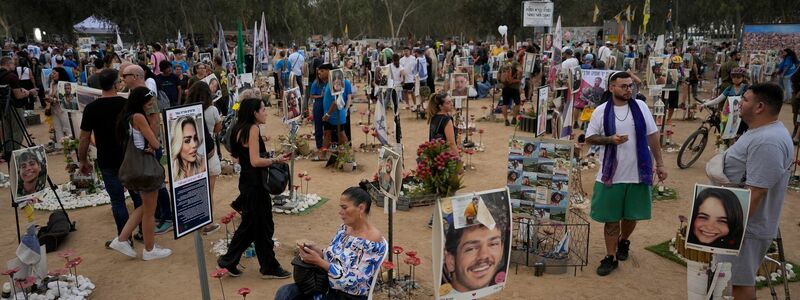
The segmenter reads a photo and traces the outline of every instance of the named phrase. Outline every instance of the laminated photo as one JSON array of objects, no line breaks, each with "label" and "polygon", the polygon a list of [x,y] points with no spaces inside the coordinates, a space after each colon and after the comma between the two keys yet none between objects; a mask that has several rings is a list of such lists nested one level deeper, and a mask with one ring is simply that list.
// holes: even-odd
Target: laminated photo
[{"label": "laminated photo", "polygon": [[[570,181],[573,164],[573,142],[564,140],[544,139],[538,139],[515,136],[510,139],[509,144],[507,179],[507,187],[510,193],[512,208],[515,216],[531,217],[539,222],[548,222],[552,221],[561,222],[565,220],[570,197]],[[538,210],[548,214],[534,213]]]},{"label": "laminated photo", "polygon": [[467,97],[469,92],[470,83],[470,78],[468,73],[453,73],[450,80],[450,97]]},{"label": "laminated photo", "polygon": [[751,193],[749,189],[744,189],[695,184],[693,202],[691,212],[691,217],[688,221],[686,248],[718,254],[738,255],[747,225],[751,198]]},{"label": "laminated photo", "polygon": [[12,184],[12,194],[14,197],[14,203],[18,204],[23,203],[32,198],[47,187],[48,166],[47,161],[47,156],[43,145],[16,150],[12,152],[11,163],[10,181]]},{"label": "laminated photo", "polygon": [[391,147],[384,147],[380,149],[379,160],[378,181],[380,189],[385,196],[395,200],[397,200],[402,182],[402,165],[399,164],[401,158],[399,154],[391,149]]},{"label": "laminated photo", "polygon": [[511,214],[508,190],[504,188],[440,199],[436,208],[437,216],[433,233],[434,245],[433,263],[440,271],[435,273],[435,299],[476,299],[497,293],[505,287],[509,267],[511,230]]},{"label": "laminated photo", "polygon": [[726,99],[727,103],[726,107],[730,110],[728,116],[724,129],[721,135],[721,139],[732,139],[736,137],[739,128],[741,123],[741,112],[740,114],[742,98],[741,96],[731,96]]},{"label": "laminated photo", "polygon": [[334,96],[344,93],[345,77],[344,73],[342,69],[335,69],[330,71],[330,85],[331,94]]},{"label": "laminated photo", "polygon": [[78,90],[78,84],[66,81],[59,81],[58,86],[58,100],[59,104],[63,110],[68,111],[79,111],[78,98],[77,92]]},{"label": "laminated photo", "polygon": [[200,81],[202,81],[209,85],[209,88],[211,91],[213,99],[211,100],[214,101],[214,102],[218,100],[222,97],[222,90],[221,88],[219,79],[217,78],[215,74],[212,74],[207,76]]},{"label": "laminated photo", "polygon": [[284,92],[284,105],[282,105],[283,111],[283,118],[284,122],[285,122],[299,116],[299,105],[301,97],[301,93],[298,87],[294,87]]}]

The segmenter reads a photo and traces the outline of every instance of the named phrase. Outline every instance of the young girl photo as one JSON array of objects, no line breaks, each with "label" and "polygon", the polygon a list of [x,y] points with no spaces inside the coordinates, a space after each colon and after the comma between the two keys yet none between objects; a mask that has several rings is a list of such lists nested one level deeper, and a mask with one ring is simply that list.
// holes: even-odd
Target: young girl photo
[{"label": "young girl photo", "polygon": [[696,185],[692,212],[688,227],[687,248],[713,253],[737,255],[740,248],[746,225],[750,199],[750,190],[701,185]]}]

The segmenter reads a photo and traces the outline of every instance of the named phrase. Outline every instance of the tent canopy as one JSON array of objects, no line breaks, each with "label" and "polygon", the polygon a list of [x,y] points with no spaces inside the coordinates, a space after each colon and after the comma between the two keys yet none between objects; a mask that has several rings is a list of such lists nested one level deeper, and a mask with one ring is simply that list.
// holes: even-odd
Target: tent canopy
[{"label": "tent canopy", "polygon": [[98,19],[94,16],[90,16],[81,22],[73,26],[74,30],[79,33],[84,34],[114,34],[117,27],[117,25],[112,22],[105,20]]}]

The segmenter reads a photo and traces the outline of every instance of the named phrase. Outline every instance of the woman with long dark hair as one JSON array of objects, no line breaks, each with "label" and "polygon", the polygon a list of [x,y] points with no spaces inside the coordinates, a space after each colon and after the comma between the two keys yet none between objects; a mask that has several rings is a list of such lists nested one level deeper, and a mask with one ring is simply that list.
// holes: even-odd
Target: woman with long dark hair
[{"label": "woman with long dark hair", "polygon": [[457,133],[451,114],[453,111],[453,103],[449,96],[443,93],[437,93],[430,96],[427,108],[427,112],[429,127],[429,141],[440,139],[444,140],[449,147],[449,151],[453,154],[457,156],[459,151],[456,141],[457,141]]},{"label": "woman with long dark hair", "polygon": [[[126,143],[129,139],[133,142],[135,147],[153,155],[161,146],[144,113],[156,103],[156,95],[146,87],[137,87],[131,91],[127,101],[117,120],[116,132],[119,142]],[[142,199],[142,205],[135,209],[117,238],[110,243],[109,247],[131,257],[137,257],[136,253],[131,246],[128,241],[135,228],[141,225],[145,247],[142,254],[143,260],[153,260],[167,257],[173,252],[169,249],[159,247],[154,242],[156,200],[158,193],[158,189],[150,191],[130,191],[139,193]]]},{"label": "woman with long dark hair", "polygon": [[[196,103],[201,103],[204,110],[204,119],[205,129],[209,131],[212,140],[204,142],[209,143],[214,143],[221,130],[221,124],[222,118],[216,106],[212,105],[212,95],[208,84],[202,81],[198,81],[189,88],[189,92],[183,104]],[[213,197],[215,182],[217,178],[221,173],[221,163],[219,153],[219,144],[217,143],[212,153],[206,153],[208,165],[209,191],[213,201]],[[214,231],[221,226],[216,223],[203,227],[203,232],[207,234]],[[175,68],[180,68],[179,63]]]},{"label": "woman with long dark hair", "polygon": [[232,146],[232,156],[238,159],[241,166],[239,181],[240,194],[231,205],[241,214],[242,220],[233,237],[226,254],[221,256],[217,261],[219,267],[226,268],[231,276],[240,276],[242,271],[237,268],[242,254],[254,242],[256,253],[260,266],[261,277],[267,279],[278,278],[288,278],[292,273],[283,269],[275,257],[274,246],[272,238],[274,233],[274,224],[272,216],[272,204],[269,193],[262,184],[262,168],[266,168],[274,164],[285,164],[290,157],[290,154],[272,158],[262,158],[261,153],[266,153],[266,148],[261,137],[259,125],[264,124],[268,114],[263,100],[251,98],[241,101],[236,121],[229,141]]}]

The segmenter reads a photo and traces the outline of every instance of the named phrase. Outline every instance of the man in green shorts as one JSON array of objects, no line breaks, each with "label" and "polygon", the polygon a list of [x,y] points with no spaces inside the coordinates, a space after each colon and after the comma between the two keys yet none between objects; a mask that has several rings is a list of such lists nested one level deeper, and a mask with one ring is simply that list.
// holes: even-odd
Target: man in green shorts
[{"label": "man in green shorts", "polygon": [[664,181],[667,176],[662,159],[657,126],[645,102],[634,99],[632,91],[633,81],[628,72],[616,72],[608,78],[608,91],[603,96],[605,100],[593,113],[586,134],[588,143],[601,146],[598,155],[602,158],[601,171],[598,173],[594,187],[590,215],[593,220],[604,223],[604,236],[607,253],[597,270],[598,275],[605,276],[612,272],[618,265],[618,260],[627,260],[630,246],[629,238],[635,228],[637,221],[650,219],[652,206],[651,189],[653,182],[653,167],[655,166],[658,179]]}]

